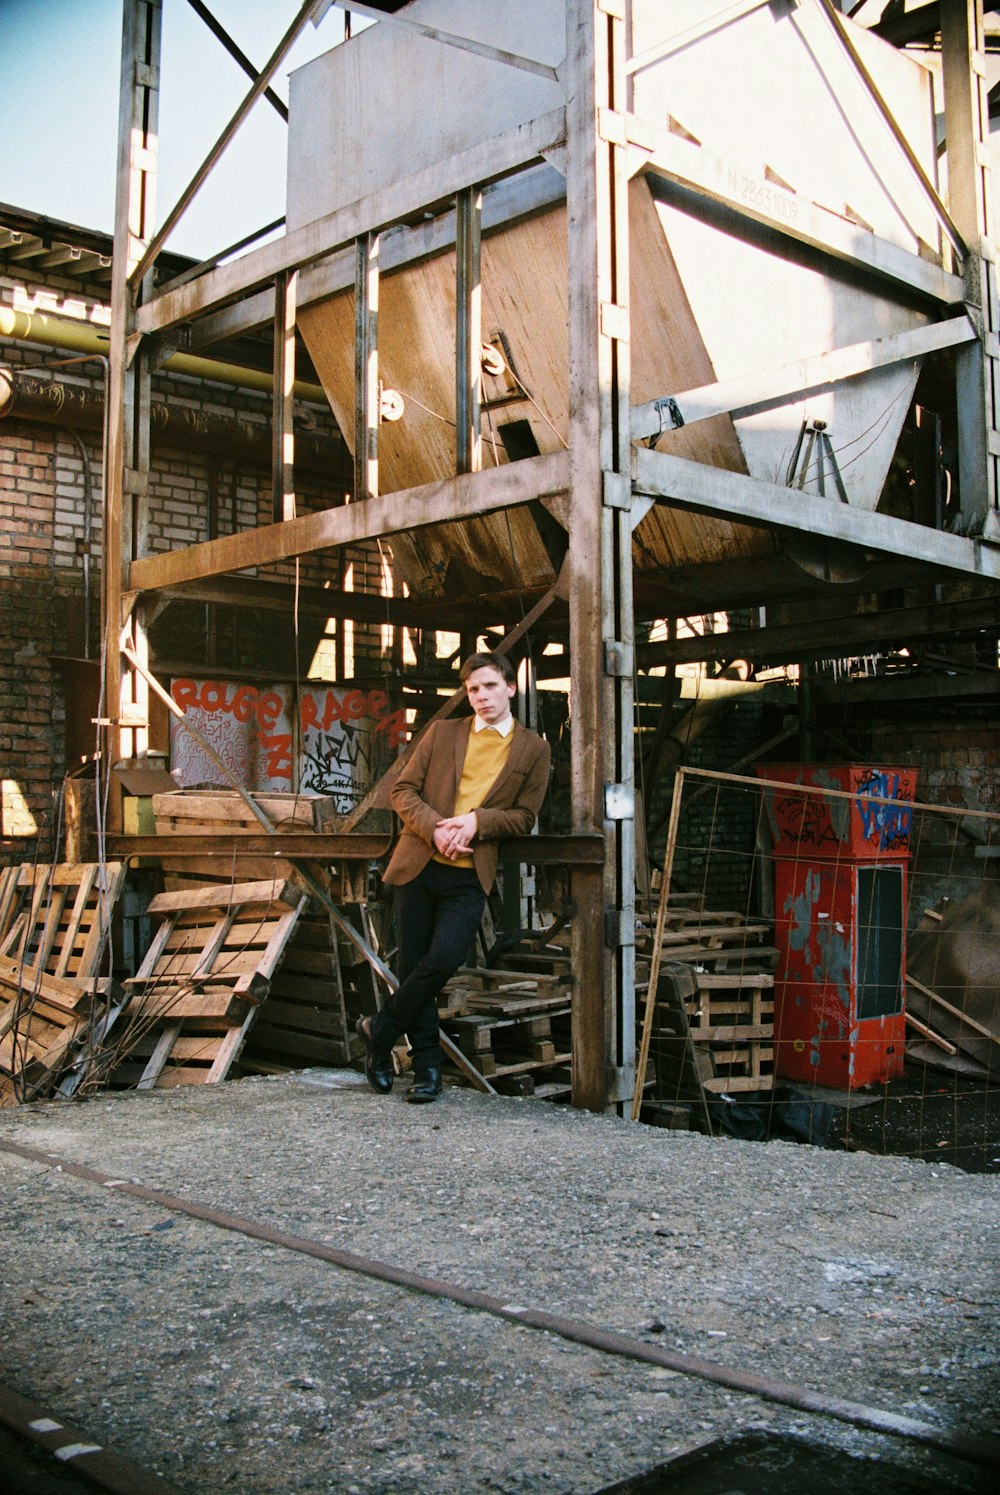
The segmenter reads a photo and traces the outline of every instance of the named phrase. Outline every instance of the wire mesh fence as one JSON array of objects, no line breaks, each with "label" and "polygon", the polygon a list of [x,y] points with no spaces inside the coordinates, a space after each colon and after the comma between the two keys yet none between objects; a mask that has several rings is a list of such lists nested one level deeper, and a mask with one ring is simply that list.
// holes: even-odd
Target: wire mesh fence
[{"label": "wire mesh fence", "polygon": [[749,1137],[791,1136],[828,1145],[935,1158],[972,1171],[1000,1170],[1000,815],[920,802],[914,770],[866,765],[769,764],[752,777],[682,767],[676,774],[661,882],[648,905],[640,938],[649,955],[649,980],[643,1010],[634,1115],[665,1125],[687,1125]]}]

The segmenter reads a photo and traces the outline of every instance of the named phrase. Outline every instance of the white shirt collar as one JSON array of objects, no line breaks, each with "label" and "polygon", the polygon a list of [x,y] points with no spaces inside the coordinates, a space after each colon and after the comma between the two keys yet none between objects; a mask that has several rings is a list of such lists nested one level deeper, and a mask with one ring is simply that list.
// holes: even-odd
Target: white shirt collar
[{"label": "white shirt collar", "polygon": [[511,713],[503,721],[495,724],[482,721],[477,715],[474,719],[474,731],[481,732],[487,729],[496,730],[504,739],[514,730],[515,720]]}]

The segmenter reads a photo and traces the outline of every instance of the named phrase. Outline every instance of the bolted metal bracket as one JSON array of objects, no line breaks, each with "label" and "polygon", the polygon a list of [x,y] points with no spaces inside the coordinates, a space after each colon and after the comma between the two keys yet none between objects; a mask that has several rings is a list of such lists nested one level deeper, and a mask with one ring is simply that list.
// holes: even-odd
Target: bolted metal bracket
[{"label": "bolted metal bracket", "polygon": [[621,909],[610,907],[605,909],[605,943],[607,948],[612,950],[635,945],[635,917]]},{"label": "bolted metal bracket", "polygon": [[631,786],[618,783],[604,785],[605,819],[613,821],[619,821],[633,819],[635,812],[634,792]]},{"label": "bolted metal bracket", "polygon": [[626,510],[632,507],[632,483],[630,475],[607,470],[602,473],[602,499],[604,507],[616,508]]},{"label": "bolted metal bracket", "polygon": [[625,644],[616,640],[606,639],[604,643],[604,674],[611,678],[624,678],[631,679],[634,672],[633,650],[631,645]]}]

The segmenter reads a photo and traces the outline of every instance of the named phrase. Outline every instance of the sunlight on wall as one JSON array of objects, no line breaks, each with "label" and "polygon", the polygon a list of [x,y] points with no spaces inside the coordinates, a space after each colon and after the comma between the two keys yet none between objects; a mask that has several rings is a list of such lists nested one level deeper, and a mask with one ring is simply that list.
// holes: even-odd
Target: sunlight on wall
[{"label": "sunlight on wall", "polygon": [[2,809],[0,809],[0,822],[5,836],[23,837],[37,835],[38,825],[25,800],[17,780],[2,779]]}]

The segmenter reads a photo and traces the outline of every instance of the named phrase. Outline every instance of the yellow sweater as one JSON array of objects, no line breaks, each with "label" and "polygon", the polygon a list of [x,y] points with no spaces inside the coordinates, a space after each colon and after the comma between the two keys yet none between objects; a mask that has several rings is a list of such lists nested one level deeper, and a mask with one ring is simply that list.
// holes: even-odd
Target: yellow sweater
[{"label": "yellow sweater", "polygon": [[[494,729],[486,728],[477,732],[473,727],[471,731],[452,815],[457,816],[478,808],[505,765],[513,738],[513,731],[504,736]],[[473,859],[471,855],[450,859],[435,851],[433,858],[444,865],[469,868],[473,866]]]}]

